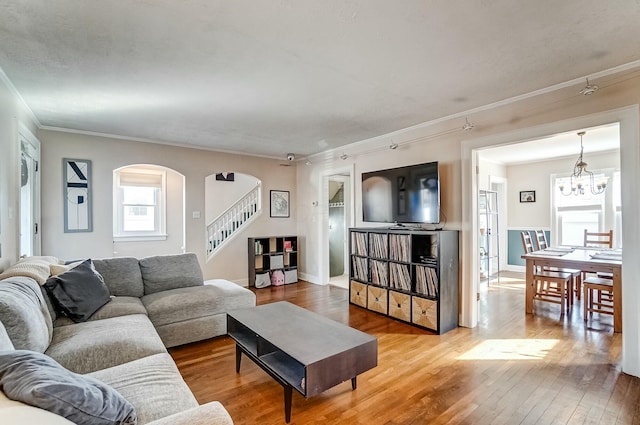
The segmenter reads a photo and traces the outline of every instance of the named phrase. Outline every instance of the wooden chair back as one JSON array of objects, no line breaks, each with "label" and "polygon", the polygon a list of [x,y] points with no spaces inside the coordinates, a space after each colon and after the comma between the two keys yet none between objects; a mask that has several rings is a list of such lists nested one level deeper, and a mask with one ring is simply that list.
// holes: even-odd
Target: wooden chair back
[{"label": "wooden chair back", "polygon": [[542,250],[547,248],[549,247],[546,236],[545,232],[542,230],[535,230],[535,237],[538,248],[538,250]]},{"label": "wooden chair back", "polygon": [[522,231],[521,233],[521,237],[525,254],[535,251],[530,233],[527,231]]},{"label": "wooden chair back", "polygon": [[613,233],[612,229],[607,232],[588,232],[586,228],[584,231],[584,247],[603,246],[605,245],[612,249]]}]

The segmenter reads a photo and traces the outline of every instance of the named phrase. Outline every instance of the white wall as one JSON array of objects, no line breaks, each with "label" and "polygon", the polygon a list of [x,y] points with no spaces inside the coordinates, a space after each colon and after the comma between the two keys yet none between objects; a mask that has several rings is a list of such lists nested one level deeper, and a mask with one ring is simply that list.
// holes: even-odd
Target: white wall
[{"label": "white wall", "polygon": [[19,177],[20,173],[20,159],[19,130],[20,124],[24,125],[32,134],[37,135],[37,128],[26,110],[7,82],[4,74],[0,69],[0,251],[0,270],[4,270],[8,266],[16,261],[19,255],[20,227],[20,213],[19,209],[20,191]]},{"label": "white wall", "polygon": [[[553,160],[507,166],[507,177],[509,182],[508,201],[508,227],[519,229],[551,229],[551,175],[571,172],[575,163],[578,151],[575,156]],[[588,169],[592,171],[608,168],[620,169],[620,151],[586,155],[584,156],[589,165]],[[536,203],[520,203],[519,191],[536,190]]]},{"label": "white wall", "polygon": [[[254,176],[235,172],[233,182],[223,181],[217,181],[214,174],[207,176],[205,183],[205,195],[206,207],[205,218],[207,224],[215,219],[231,205],[254,188],[258,184],[259,180]],[[268,197],[268,193],[264,196]]]},{"label": "white wall", "polygon": [[[42,239],[43,253],[63,258],[102,257],[113,257],[112,220],[112,171],[123,166],[143,163],[164,166],[184,175],[186,184],[186,251],[197,253],[206,279],[223,278],[241,283],[247,282],[247,237],[267,235],[296,234],[296,204],[292,205],[290,218],[269,218],[268,195],[262,198],[262,214],[250,227],[228,243],[227,247],[210,261],[206,262],[205,205],[205,178],[221,169],[254,175],[263,181],[263,193],[268,193],[269,189],[290,190],[292,202],[296,199],[295,167],[281,167],[278,160],[223,153],[158,144],[143,143],[88,135],[51,131],[40,131],[42,146],[42,190],[43,194]],[[63,233],[62,210],[62,160],[65,156],[92,160],[93,170],[93,218],[94,230],[90,233]],[[193,210],[201,212],[201,219],[191,219]]]},{"label": "white wall", "polygon": [[490,181],[490,177],[494,177],[507,178],[507,167],[503,164],[496,163],[489,160],[481,156],[480,157],[479,165],[478,182],[478,190],[491,190]]}]

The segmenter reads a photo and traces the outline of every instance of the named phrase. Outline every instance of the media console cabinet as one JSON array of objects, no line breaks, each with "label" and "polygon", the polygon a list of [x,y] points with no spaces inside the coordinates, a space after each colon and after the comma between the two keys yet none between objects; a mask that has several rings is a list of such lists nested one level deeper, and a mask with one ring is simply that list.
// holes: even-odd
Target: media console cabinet
[{"label": "media console cabinet", "polygon": [[407,228],[351,228],[349,232],[350,238],[350,303],[411,324],[425,328],[438,334],[444,333],[458,326],[459,260],[459,231],[444,230],[438,231],[414,230]]}]

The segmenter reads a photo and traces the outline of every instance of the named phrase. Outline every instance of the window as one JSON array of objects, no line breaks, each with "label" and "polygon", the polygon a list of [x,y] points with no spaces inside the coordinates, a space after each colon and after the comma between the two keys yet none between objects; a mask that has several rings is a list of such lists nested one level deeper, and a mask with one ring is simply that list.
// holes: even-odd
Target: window
[{"label": "window", "polygon": [[553,208],[554,222],[556,229],[555,233],[557,239],[553,241],[554,244],[565,245],[582,246],[584,242],[584,229],[592,232],[607,231],[614,228],[614,246],[620,246],[620,224],[621,220],[620,213],[620,194],[619,173],[611,170],[604,170],[593,174],[596,181],[608,181],[608,187],[602,194],[592,195],[587,187],[584,194],[564,196],[560,190],[560,186],[564,186],[565,194],[570,184],[570,178],[566,176],[552,176],[553,194]]},{"label": "window", "polygon": [[165,221],[165,197],[166,175],[164,171],[146,168],[127,167],[114,172],[114,203],[115,207],[114,216],[114,238],[118,239],[122,238],[128,240],[157,240],[166,238]]}]

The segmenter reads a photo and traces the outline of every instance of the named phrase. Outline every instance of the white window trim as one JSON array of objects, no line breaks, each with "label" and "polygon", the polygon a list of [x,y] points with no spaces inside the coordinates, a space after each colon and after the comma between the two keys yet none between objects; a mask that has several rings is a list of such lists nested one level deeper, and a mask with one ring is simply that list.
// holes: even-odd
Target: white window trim
[{"label": "white window trim", "polygon": [[[166,170],[155,170],[144,168],[139,168],[134,166],[119,169],[114,172],[113,197],[114,201],[113,206],[113,214],[114,219],[113,226],[113,242],[163,241],[167,239],[168,235],[166,232]],[[123,213],[122,192],[120,182],[120,175],[122,172],[146,174],[153,174],[161,176],[161,187],[157,195],[158,198],[156,202],[158,225],[158,229],[151,231],[123,231]]]},{"label": "white window trim", "polygon": [[[560,213],[564,212],[577,211],[593,212],[598,214],[598,221],[599,231],[604,231],[611,227],[616,233],[615,222],[615,211],[618,211],[613,203],[611,194],[606,192],[613,190],[614,186],[613,182],[616,173],[620,174],[620,171],[612,168],[606,168],[599,170],[593,170],[594,174],[602,174],[606,176],[608,180],[608,186],[603,197],[600,202],[587,205],[559,207],[556,206],[556,180],[570,177],[569,173],[552,174],[550,179],[551,193],[553,194],[552,203],[552,230],[551,228],[552,239],[551,243],[554,245],[560,245],[559,239],[562,231],[560,219]],[[613,215],[609,218],[611,207],[613,210]]]}]

